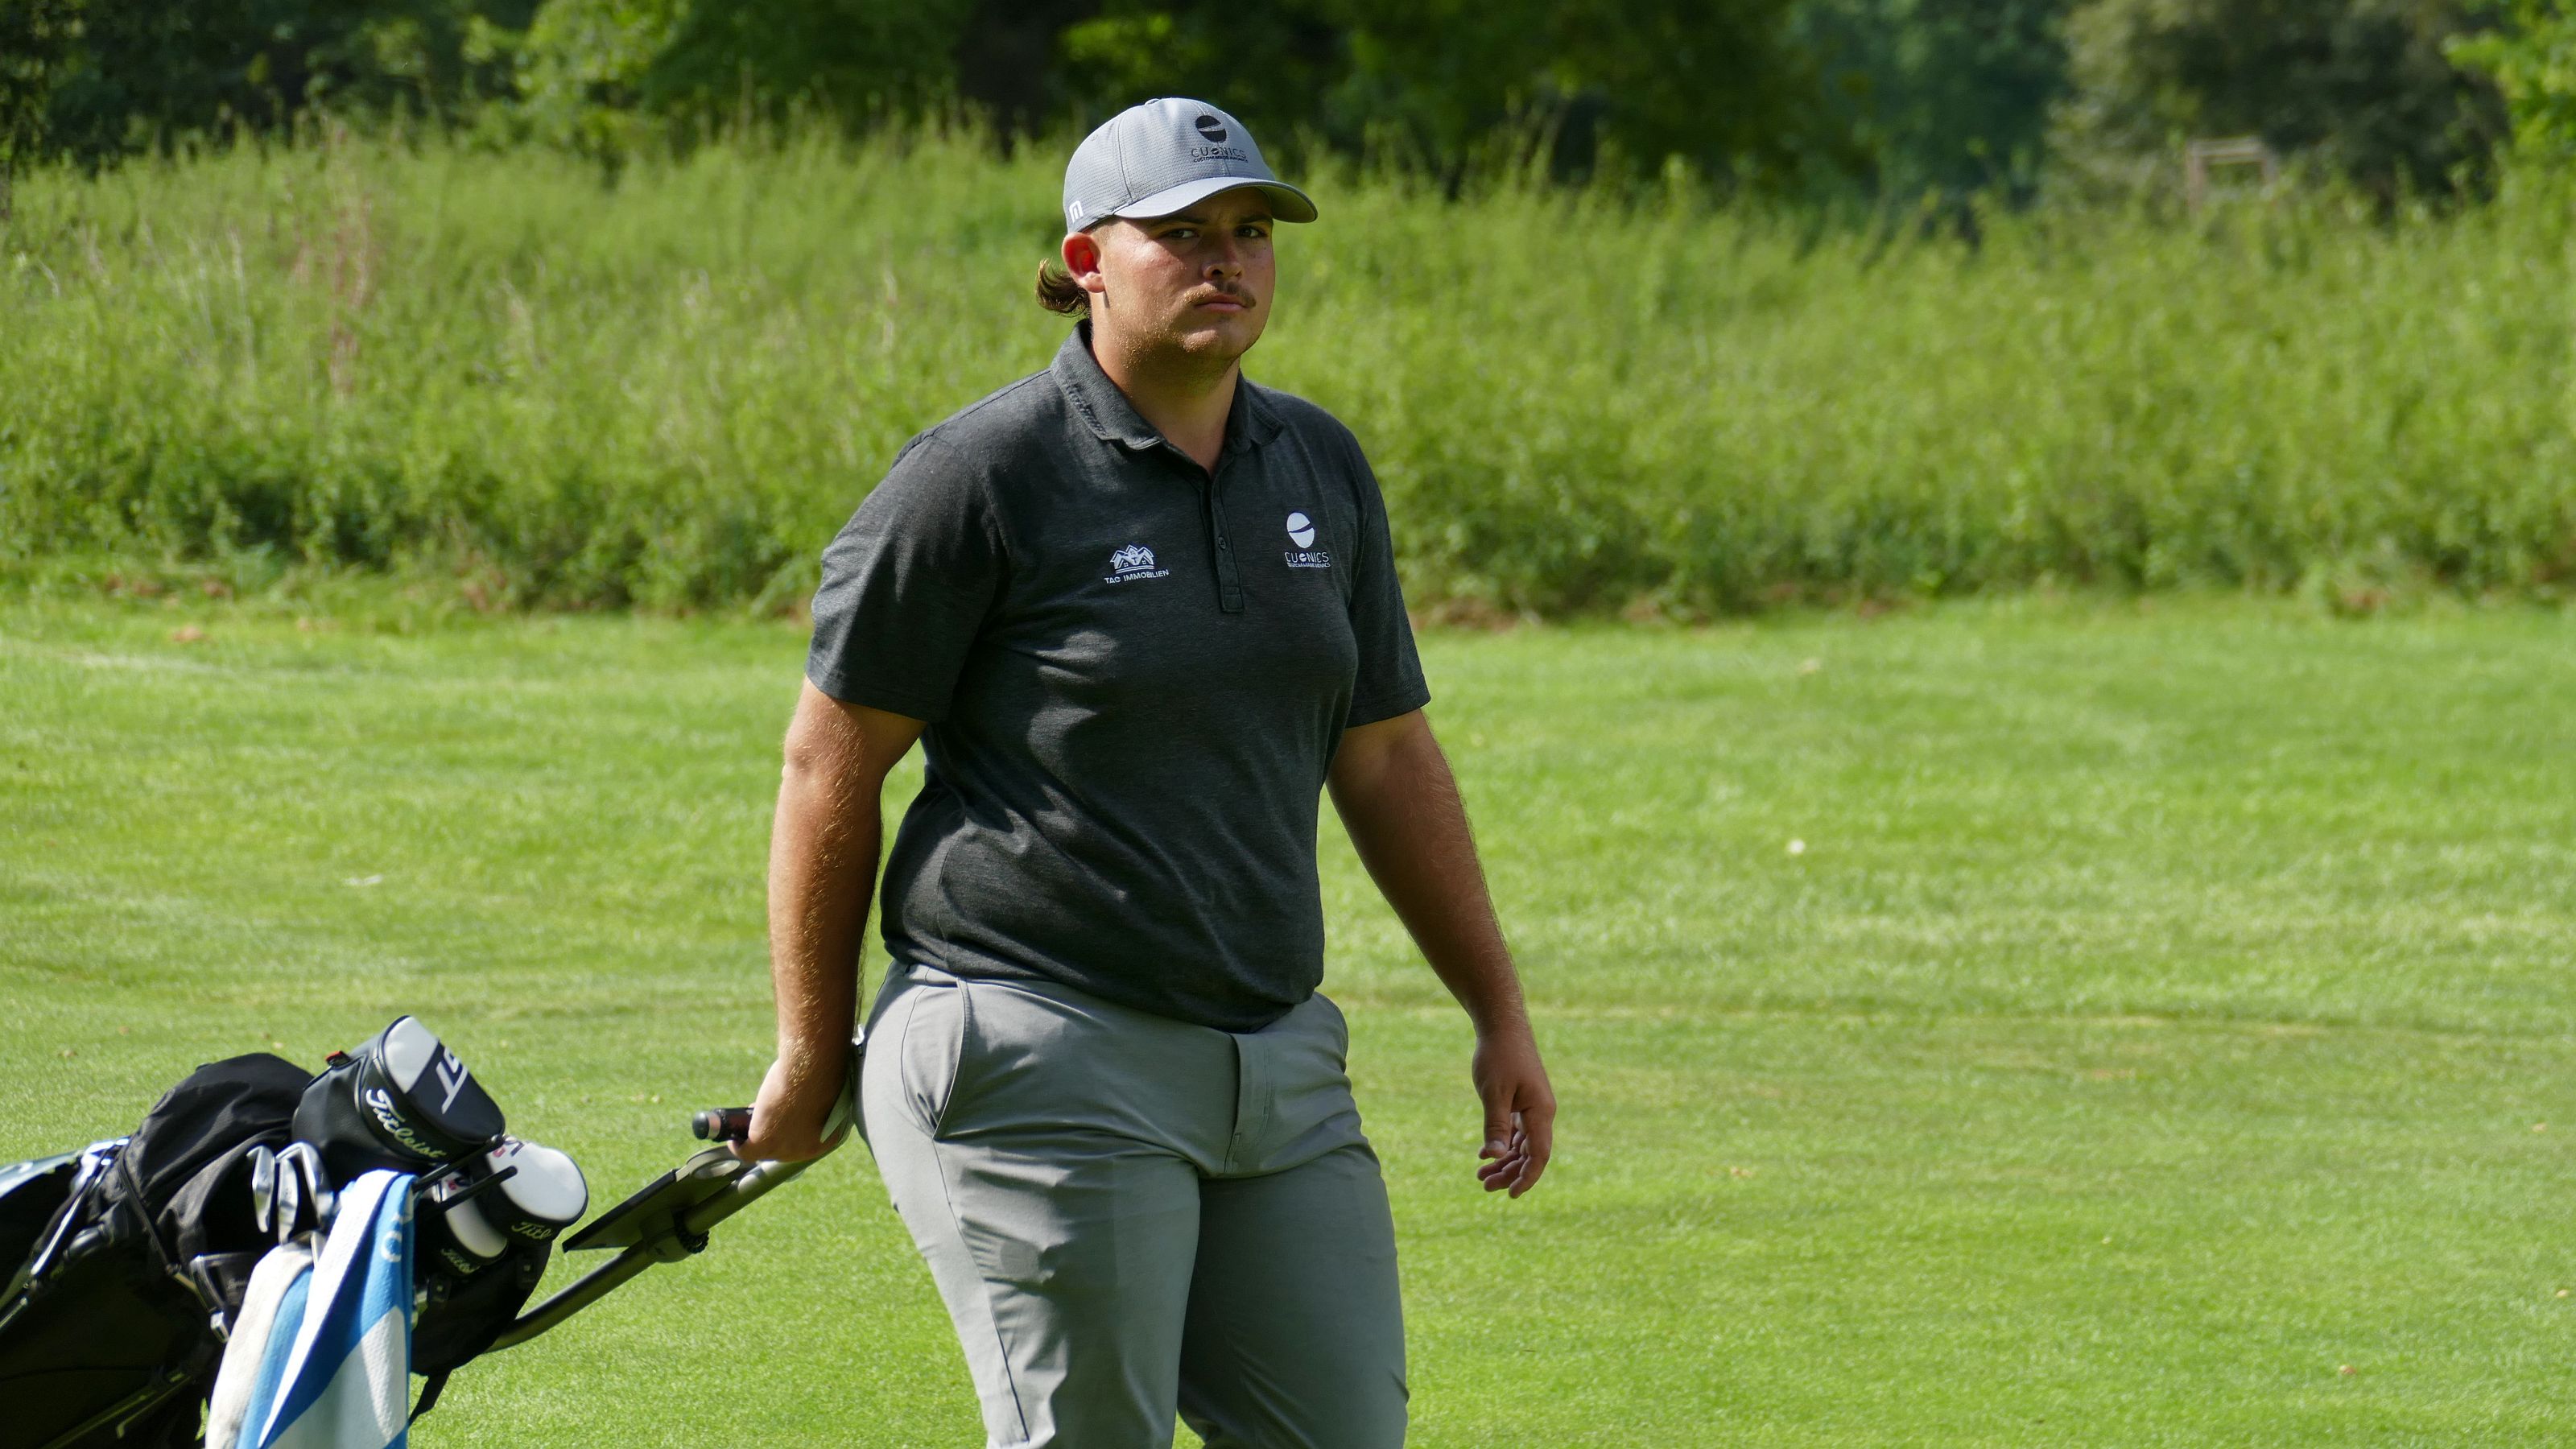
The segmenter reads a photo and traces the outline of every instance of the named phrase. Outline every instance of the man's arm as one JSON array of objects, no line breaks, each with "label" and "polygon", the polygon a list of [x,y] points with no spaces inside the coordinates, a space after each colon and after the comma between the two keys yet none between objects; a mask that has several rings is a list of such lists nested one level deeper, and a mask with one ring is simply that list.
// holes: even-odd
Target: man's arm
[{"label": "man's arm", "polygon": [[1530,1027],[1517,977],[1492,906],[1456,783],[1424,715],[1418,711],[1346,731],[1328,776],[1331,797],[1361,860],[1433,968],[1471,1017],[1478,1038],[1471,1069],[1486,1117],[1479,1176],[1487,1188],[1518,1196],[1537,1182],[1550,1160],[1555,1101]]},{"label": "man's arm", "polygon": [[745,1160],[805,1160],[831,1150],[820,1132],[846,1077],[858,997],[858,968],[868,910],[873,897],[882,836],[880,794],[885,776],[925,729],[923,721],[833,699],[806,682],[785,740],[781,788],[774,818],[768,877],[768,922],[779,1031],[778,1054],[759,1091],[749,1136],[734,1148]]}]

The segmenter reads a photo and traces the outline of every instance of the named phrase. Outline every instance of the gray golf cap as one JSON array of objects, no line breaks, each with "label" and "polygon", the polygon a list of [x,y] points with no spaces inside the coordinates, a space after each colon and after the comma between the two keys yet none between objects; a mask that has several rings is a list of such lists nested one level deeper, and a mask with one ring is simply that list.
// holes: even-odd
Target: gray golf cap
[{"label": "gray golf cap", "polygon": [[1182,98],[1161,98],[1128,108],[1089,134],[1078,146],[1066,169],[1063,198],[1068,230],[1080,231],[1110,217],[1142,218],[1172,215],[1213,194],[1247,185],[1256,186],[1270,198],[1277,221],[1308,223],[1318,216],[1314,204],[1302,191],[1275,178],[1247,129],[1233,117],[1204,102]]}]

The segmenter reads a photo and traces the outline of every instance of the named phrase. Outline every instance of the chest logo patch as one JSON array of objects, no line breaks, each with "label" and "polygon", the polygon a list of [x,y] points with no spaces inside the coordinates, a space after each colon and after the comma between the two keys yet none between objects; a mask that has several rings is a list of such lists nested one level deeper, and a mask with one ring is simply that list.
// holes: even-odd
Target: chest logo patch
[{"label": "chest logo patch", "polygon": [[1321,569],[1331,567],[1330,552],[1311,548],[1319,533],[1310,516],[1302,511],[1291,511],[1286,517],[1286,529],[1290,541],[1297,546],[1295,550],[1282,552],[1287,567]]},{"label": "chest logo patch", "polygon": [[1153,550],[1138,543],[1131,543],[1111,553],[1110,564],[1114,573],[1104,577],[1103,582],[1115,584],[1144,579],[1168,577],[1169,569],[1158,568]]}]

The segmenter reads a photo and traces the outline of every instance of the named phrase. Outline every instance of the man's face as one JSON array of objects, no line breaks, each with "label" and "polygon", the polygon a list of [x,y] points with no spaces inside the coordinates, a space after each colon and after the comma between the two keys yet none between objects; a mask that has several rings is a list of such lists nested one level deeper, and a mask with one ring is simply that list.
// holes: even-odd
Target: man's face
[{"label": "man's face", "polygon": [[1065,256],[1070,270],[1093,292],[1095,336],[1105,326],[1129,349],[1180,352],[1220,367],[1242,356],[1264,331],[1275,279],[1270,203],[1259,190],[1247,187],[1220,192],[1174,215],[1147,219],[1117,219],[1066,239]]}]

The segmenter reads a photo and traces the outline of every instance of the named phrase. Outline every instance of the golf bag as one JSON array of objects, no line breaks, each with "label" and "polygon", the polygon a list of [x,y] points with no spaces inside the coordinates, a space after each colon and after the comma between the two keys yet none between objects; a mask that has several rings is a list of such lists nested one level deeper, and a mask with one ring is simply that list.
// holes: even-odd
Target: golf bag
[{"label": "golf bag", "polygon": [[[588,1209],[583,1176],[564,1154],[505,1136],[502,1114],[451,1051],[408,1016],[312,1076],[274,1056],[237,1057],[201,1068],[169,1093],[131,1136],[0,1170],[0,1449],[197,1449],[209,1393],[228,1354],[266,1365],[295,1259],[274,1250],[319,1242],[340,1190],[378,1169],[410,1181],[413,1281],[409,1370],[427,1379],[410,1417],[428,1412],[453,1368],[543,1335],[657,1264],[683,1261],[705,1249],[714,1227],[804,1172],[808,1162],[748,1162],[720,1144],[699,1151],[560,1243],[565,1250],[613,1255],[533,1308],[526,1307],[562,1232]],[[739,1140],[749,1129],[749,1107],[697,1113],[700,1139]],[[856,1119],[858,1050],[824,1133],[836,1138]],[[402,1231],[371,1179],[369,1232]],[[270,1260],[269,1295],[244,1303],[263,1258]],[[302,1431],[271,1414],[258,1434]]]},{"label": "golf bag", "polygon": [[[274,1055],[241,1056],[201,1067],[171,1090],[130,1136],[0,1170],[0,1404],[0,1449],[186,1449],[199,1443],[201,1410],[256,1263],[287,1236],[321,1225],[332,1190],[371,1168],[388,1167],[432,1181],[495,1176],[481,1156],[503,1140],[501,1111],[427,1029],[407,1016],[315,1076]],[[513,1234],[466,1273],[423,1259],[413,1365],[437,1382],[507,1326],[542,1275],[554,1226],[533,1232],[502,1190],[478,1193]],[[537,1217],[564,1213],[563,1172],[580,1182],[567,1158],[538,1191]]]},{"label": "golf bag", "polygon": [[286,1147],[290,1120],[311,1075],[275,1056],[254,1055],[203,1066],[167,1094],[131,1136],[9,1171],[7,1260],[15,1270],[0,1300],[0,1401],[12,1406],[0,1420],[0,1447],[107,1444],[159,1449],[196,1443],[198,1395],[221,1353],[214,1316],[236,1310],[251,1268],[266,1247],[252,1229],[247,1171],[254,1147]]}]

